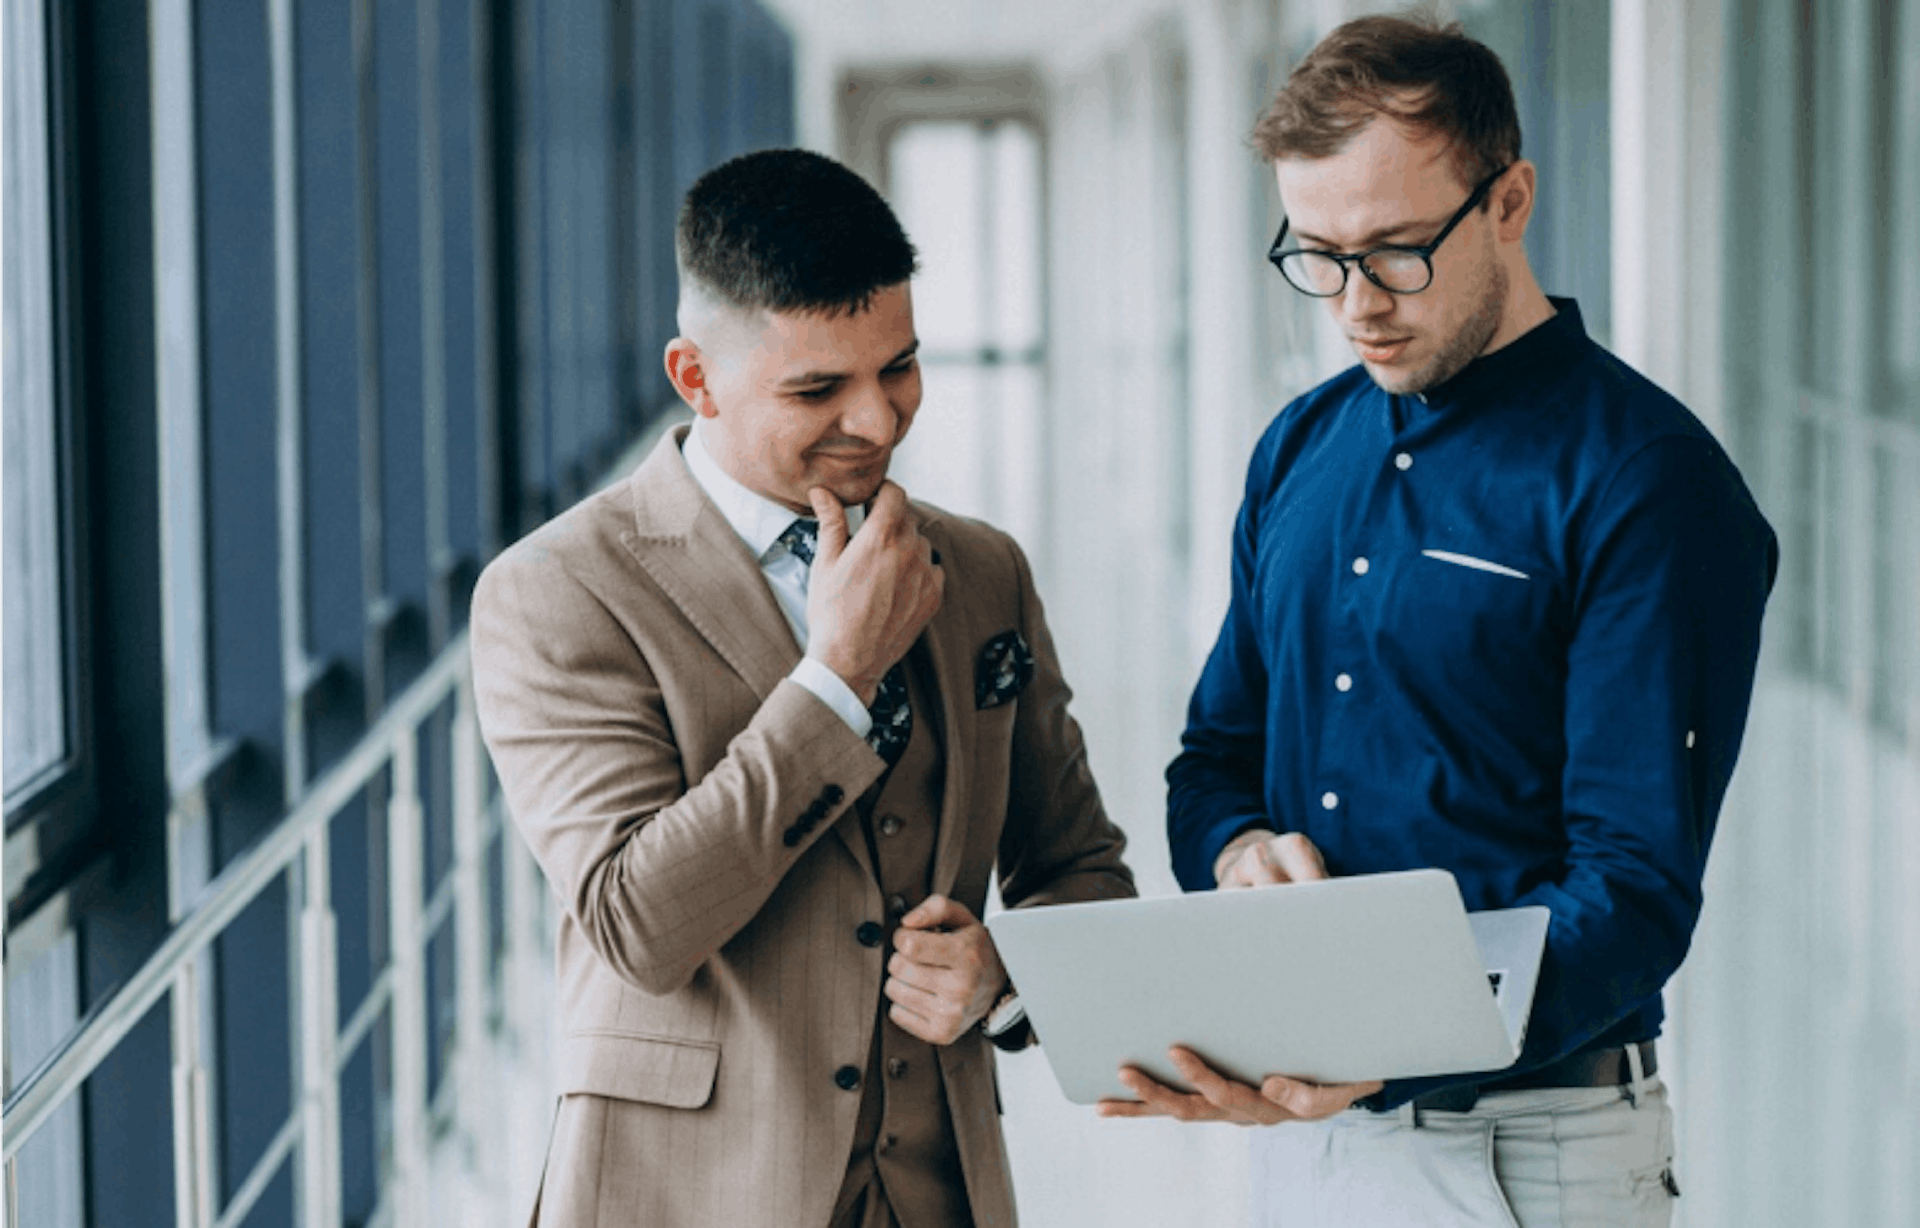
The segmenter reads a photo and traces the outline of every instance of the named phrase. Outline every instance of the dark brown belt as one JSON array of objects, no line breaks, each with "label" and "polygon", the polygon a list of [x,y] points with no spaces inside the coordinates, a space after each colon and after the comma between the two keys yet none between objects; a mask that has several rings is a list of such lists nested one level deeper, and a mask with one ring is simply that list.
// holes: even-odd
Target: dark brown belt
[{"label": "dark brown belt", "polygon": [[[1483,1093],[1558,1088],[1625,1087],[1634,1080],[1624,1046],[1573,1054],[1543,1067],[1510,1078],[1493,1080],[1483,1084],[1461,1084],[1440,1089],[1417,1098],[1413,1102],[1416,1109],[1461,1112],[1470,1111]],[[1654,1041],[1638,1043],[1643,1077],[1652,1077],[1658,1069]]]}]

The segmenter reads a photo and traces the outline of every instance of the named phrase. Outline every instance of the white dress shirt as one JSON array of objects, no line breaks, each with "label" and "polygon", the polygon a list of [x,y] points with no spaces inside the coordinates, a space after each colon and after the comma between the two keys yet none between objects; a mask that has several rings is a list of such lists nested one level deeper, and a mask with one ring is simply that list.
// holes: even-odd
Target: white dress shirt
[{"label": "white dress shirt", "polygon": [[[795,512],[747,488],[722,469],[701,442],[704,419],[697,418],[683,446],[683,456],[693,477],[759,562],[760,568],[803,653],[809,643],[806,608],[810,568],[778,540],[797,517]],[[805,655],[788,676],[830,706],[858,735],[865,737],[872,727],[872,716],[844,680],[818,660]],[[846,508],[850,535],[863,523],[865,508],[856,505]]]}]

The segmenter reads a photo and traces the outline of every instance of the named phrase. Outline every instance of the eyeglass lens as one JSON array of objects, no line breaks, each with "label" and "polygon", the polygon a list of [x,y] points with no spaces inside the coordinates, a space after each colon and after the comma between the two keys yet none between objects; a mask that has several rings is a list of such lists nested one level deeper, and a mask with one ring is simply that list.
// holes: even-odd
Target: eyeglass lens
[{"label": "eyeglass lens", "polygon": [[[1325,297],[1340,294],[1344,288],[1347,272],[1342,262],[1327,254],[1306,250],[1298,250],[1286,255],[1281,261],[1281,270],[1295,287],[1308,294]],[[1424,289],[1431,281],[1431,268],[1425,257],[1414,251],[1383,250],[1367,254],[1362,262],[1375,283],[1390,291],[1401,293],[1413,293]]]}]

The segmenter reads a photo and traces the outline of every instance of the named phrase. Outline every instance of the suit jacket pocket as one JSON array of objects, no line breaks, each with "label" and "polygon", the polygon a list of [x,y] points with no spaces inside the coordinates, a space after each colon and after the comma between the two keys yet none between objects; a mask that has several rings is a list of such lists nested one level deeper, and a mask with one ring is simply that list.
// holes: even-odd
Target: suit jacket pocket
[{"label": "suit jacket pocket", "polygon": [[569,1033],[563,1045],[560,1074],[560,1094],[585,1093],[676,1108],[699,1108],[711,1099],[720,1055],[720,1045],[715,1042],[628,1033],[599,1031]]}]

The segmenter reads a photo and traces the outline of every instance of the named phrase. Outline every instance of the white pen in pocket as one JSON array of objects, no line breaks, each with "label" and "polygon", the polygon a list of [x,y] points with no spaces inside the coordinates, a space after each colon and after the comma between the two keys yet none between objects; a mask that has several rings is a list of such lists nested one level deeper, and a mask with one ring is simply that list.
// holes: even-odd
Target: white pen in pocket
[{"label": "white pen in pocket", "polygon": [[1448,551],[1426,549],[1421,552],[1424,556],[1440,561],[1522,580],[1531,579],[1528,574],[1496,562]]}]

